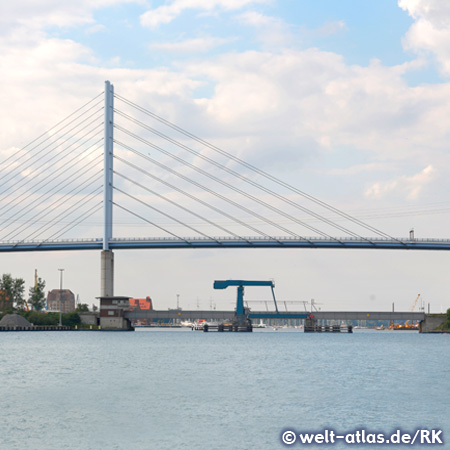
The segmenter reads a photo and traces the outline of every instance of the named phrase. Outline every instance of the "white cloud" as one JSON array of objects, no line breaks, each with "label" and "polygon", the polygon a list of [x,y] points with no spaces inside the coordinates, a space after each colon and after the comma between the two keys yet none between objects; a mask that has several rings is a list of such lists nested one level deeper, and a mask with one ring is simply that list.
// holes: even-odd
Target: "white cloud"
[{"label": "white cloud", "polygon": [[219,46],[229,43],[232,39],[225,39],[210,37],[195,38],[177,42],[167,42],[153,43],[149,44],[149,48],[151,49],[174,53],[202,53],[207,52]]},{"label": "white cloud", "polygon": [[325,37],[333,35],[343,31],[347,31],[348,29],[347,25],[346,25],[345,21],[341,20],[339,21],[333,21],[324,23],[321,27],[316,30],[315,29],[315,34],[317,34],[321,36],[325,36]]},{"label": "white cloud", "polygon": [[93,34],[106,31],[107,29],[104,25],[100,24],[96,24],[86,29],[85,33],[88,34]]},{"label": "white cloud", "polygon": [[252,26],[261,27],[271,26],[282,23],[281,19],[277,19],[254,11],[248,11],[239,15],[240,21],[244,24]]},{"label": "white cloud", "polygon": [[[234,125],[251,130],[259,130],[260,124],[269,121],[275,130],[292,133],[294,140],[299,134],[308,135],[318,143],[329,148],[345,145],[372,151],[379,156],[392,158],[392,146],[396,146],[396,157],[401,158],[409,154],[405,146],[407,138],[414,136],[424,143],[430,136],[425,127],[434,119],[434,112],[427,104],[434,90],[429,91],[425,88],[409,88],[402,78],[405,67],[385,67],[375,61],[369,67],[347,66],[342,58],[335,54],[312,49],[303,51],[285,51],[280,54],[269,52],[249,52],[225,55],[212,61],[205,61],[186,68],[191,77],[206,76],[216,85],[214,96],[200,100],[201,104],[211,116],[223,124]],[[443,131],[433,139],[446,139]],[[443,119],[437,122],[443,125]],[[443,102],[442,107],[447,108]]]},{"label": "white cloud", "polygon": [[169,6],[165,5],[152,10],[148,11],[141,16],[141,25],[153,28],[163,24],[169,23],[177,17],[182,12],[181,8],[177,8],[174,6]]},{"label": "white cloud", "polygon": [[256,37],[268,48],[278,49],[287,47],[295,40],[289,26],[282,20],[278,18],[269,16],[253,11],[247,11],[237,16],[238,21],[244,25],[254,27],[257,31]]},{"label": "white cloud", "polygon": [[374,172],[387,171],[391,170],[389,164],[383,163],[370,163],[366,164],[360,164],[352,165],[346,168],[335,168],[328,171],[327,173],[335,175],[344,176],[350,176],[367,173]]},{"label": "white cloud", "polygon": [[250,4],[261,3],[267,3],[267,0],[173,0],[170,4],[161,6],[148,11],[141,16],[141,25],[153,28],[163,24],[169,23],[185,11],[190,9],[211,12],[216,10],[233,11],[241,9]]},{"label": "white cloud", "polygon": [[438,0],[399,0],[399,6],[410,14],[416,21],[410,28],[403,40],[403,44],[406,49],[419,53],[424,52],[428,52],[434,55],[440,67],[442,74],[448,76],[450,75],[450,2]]},{"label": "white cloud", "polygon": [[393,196],[415,201],[428,184],[433,181],[436,174],[436,172],[432,165],[429,165],[419,173],[409,177],[407,176],[402,176],[388,182],[374,183],[366,192],[366,196],[378,199],[389,196]]},{"label": "white cloud", "polygon": [[97,9],[114,5],[126,3],[143,3],[144,0],[81,0],[73,2],[64,2],[57,0],[41,0],[37,2],[33,0],[18,0],[13,2],[1,2],[0,7],[0,34],[4,34],[10,29],[18,26],[27,27],[28,31],[37,30],[50,26],[65,27],[95,23],[93,16],[93,12]]},{"label": "white cloud", "polygon": [[399,0],[398,3],[401,8],[406,11],[416,20],[425,19],[435,24],[439,28],[444,28],[450,25],[450,2],[439,0]]}]

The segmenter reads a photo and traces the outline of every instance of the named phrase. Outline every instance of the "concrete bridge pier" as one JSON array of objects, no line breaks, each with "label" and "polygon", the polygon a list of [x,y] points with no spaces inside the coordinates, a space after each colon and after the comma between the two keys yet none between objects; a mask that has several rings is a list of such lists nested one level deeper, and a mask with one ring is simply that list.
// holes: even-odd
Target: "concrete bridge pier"
[{"label": "concrete bridge pier", "polygon": [[444,314],[427,314],[424,320],[420,321],[419,326],[419,333],[427,333],[436,332],[447,320],[447,316]]},{"label": "concrete bridge pier", "polygon": [[101,297],[114,297],[114,255],[112,250],[103,250],[101,253]]}]

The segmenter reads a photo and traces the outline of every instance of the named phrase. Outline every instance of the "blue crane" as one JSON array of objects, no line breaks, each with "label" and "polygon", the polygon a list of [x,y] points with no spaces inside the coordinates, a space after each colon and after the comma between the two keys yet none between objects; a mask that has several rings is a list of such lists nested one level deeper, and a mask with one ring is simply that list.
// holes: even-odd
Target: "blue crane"
[{"label": "blue crane", "polygon": [[235,280],[215,280],[214,283],[214,289],[225,289],[230,286],[237,286],[236,320],[240,323],[246,322],[247,318],[244,306],[244,286],[271,286],[272,294],[275,306],[276,312],[278,315],[278,309],[276,300],[274,292],[274,283],[271,281],[257,281]]}]

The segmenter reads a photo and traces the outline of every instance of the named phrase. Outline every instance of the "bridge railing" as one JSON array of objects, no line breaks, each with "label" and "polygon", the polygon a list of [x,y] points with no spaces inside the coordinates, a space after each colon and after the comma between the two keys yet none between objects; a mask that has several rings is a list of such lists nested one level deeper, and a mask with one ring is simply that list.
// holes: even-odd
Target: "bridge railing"
[{"label": "bridge railing", "polygon": [[51,244],[56,243],[86,243],[90,242],[95,243],[99,242],[100,244],[103,240],[100,238],[87,238],[85,239],[66,239],[50,240],[46,239],[25,241],[23,240],[10,240],[0,241],[0,245],[15,245],[19,244],[30,245]]},{"label": "bridge railing", "polygon": [[110,242],[160,242],[203,241],[207,242],[214,241],[233,241],[237,242],[248,241],[268,242],[277,241],[327,242],[331,241],[350,242],[388,242],[421,243],[437,243],[441,242],[446,243],[450,243],[450,239],[434,238],[417,239],[401,238],[383,238],[379,237],[371,238],[341,237],[328,238],[328,239],[321,237],[307,237],[297,236],[299,237],[287,236],[259,237],[251,236],[243,236],[239,238],[227,236],[222,236],[210,238],[199,236],[194,237],[186,237],[182,238],[168,237],[144,237],[122,238],[112,238]]}]

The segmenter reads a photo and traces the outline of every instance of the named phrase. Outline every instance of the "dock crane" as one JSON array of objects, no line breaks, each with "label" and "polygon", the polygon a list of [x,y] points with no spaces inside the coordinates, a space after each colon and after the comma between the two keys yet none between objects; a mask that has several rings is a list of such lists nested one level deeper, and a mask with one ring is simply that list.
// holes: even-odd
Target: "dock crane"
[{"label": "dock crane", "polygon": [[[414,311],[418,301],[421,295],[420,293],[419,293],[415,300],[415,301],[411,310],[412,313]],[[409,320],[405,322],[405,327],[412,327],[416,325],[413,322],[410,326],[409,323],[410,322]]]},{"label": "dock crane", "polygon": [[248,320],[246,312],[244,306],[244,286],[267,286],[271,287],[272,294],[277,315],[279,313],[274,291],[275,284],[271,281],[259,281],[237,280],[215,280],[214,283],[214,289],[225,289],[231,286],[237,286],[237,297],[235,319],[236,322],[241,325],[245,324]]}]

